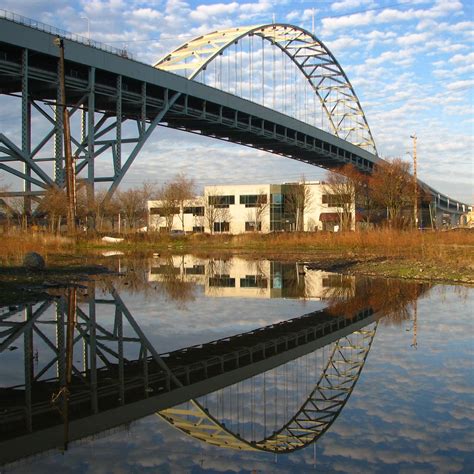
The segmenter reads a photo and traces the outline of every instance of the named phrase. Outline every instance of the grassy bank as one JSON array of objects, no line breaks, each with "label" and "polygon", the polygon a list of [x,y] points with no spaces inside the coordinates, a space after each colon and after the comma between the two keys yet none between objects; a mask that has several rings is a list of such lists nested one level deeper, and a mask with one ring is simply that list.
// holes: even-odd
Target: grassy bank
[{"label": "grassy bank", "polygon": [[80,236],[75,239],[39,234],[22,234],[2,235],[2,244],[0,248],[0,264],[4,266],[18,265],[26,252],[35,251],[45,256],[48,263],[67,264],[79,261],[86,256],[100,255],[102,251],[115,250],[130,253],[150,254],[155,253],[195,253],[203,255],[237,254],[255,258],[295,260],[317,263],[322,267],[331,262],[331,268],[341,264],[340,268],[353,272],[408,278],[415,278],[474,283],[474,231],[460,229],[451,231],[423,232],[383,229],[366,232],[334,233],[289,233],[229,235],[207,235],[199,234],[176,237],[154,234],[132,234],[124,237],[124,242],[111,244],[103,242],[98,236]]}]

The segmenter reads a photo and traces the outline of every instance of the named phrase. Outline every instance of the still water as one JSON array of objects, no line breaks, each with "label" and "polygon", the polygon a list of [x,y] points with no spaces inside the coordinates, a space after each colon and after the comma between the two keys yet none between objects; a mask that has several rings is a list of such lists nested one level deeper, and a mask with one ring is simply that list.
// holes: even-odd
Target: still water
[{"label": "still water", "polygon": [[0,308],[0,472],[144,473],[257,472],[265,473],[334,472],[474,472],[473,288],[345,276],[318,271],[300,263],[199,258],[189,255],[136,260],[111,255],[110,264],[119,274],[81,283],[78,287],[56,292],[51,299],[33,304]]}]

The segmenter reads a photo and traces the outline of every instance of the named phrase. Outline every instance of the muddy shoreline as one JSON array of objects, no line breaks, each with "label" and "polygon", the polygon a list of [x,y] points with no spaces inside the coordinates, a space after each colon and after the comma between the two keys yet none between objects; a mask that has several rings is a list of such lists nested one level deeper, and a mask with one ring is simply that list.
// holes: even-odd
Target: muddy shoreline
[{"label": "muddy shoreline", "polygon": [[[467,266],[463,271],[458,268],[454,271],[450,268],[423,262],[416,262],[399,259],[379,257],[365,258],[357,258],[337,257],[326,255],[319,258],[299,252],[279,253],[281,254],[253,252],[200,252],[196,255],[202,257],[227,257],[234,256],[254,260],[263,258],[280,261],[295,261],[305,265],[308,269],[353,275],[363,275],[377,278],[390,278],[415,280],[423,282],[464,285],[469,286],[474,285],[474,277],[472,269]],[[6,306],[38,302],[48,300],[55,297],[52,293],[73,286],[80,286],[90,280],[98,279],[106,275],[114,275],[118,273],[107,266],[107,259],[95,257],[102,264],[86,265],[80,265],[62,264],[51,265],[41,270],[34,270],[21,266],[0,266],[0,306]],[[136,258],[145,259],[147,255],[130,255],[124,258]]]}]

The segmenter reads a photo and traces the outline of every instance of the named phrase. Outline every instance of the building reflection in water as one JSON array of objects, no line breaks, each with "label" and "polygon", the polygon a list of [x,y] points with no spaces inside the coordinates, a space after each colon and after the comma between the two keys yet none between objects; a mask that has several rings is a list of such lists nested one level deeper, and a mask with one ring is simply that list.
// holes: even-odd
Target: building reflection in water
[{"label": "building reflection in water", "polygon": [[[241,334],[230,334],[225,338],[163,354],[157,352],[121,298],[115,281],[87,282],[87,286],[69,289],[63,294],[41,303],[5,308],[0,313],[1,326],[0,351],[2,372],[0,431],[0,463],[5,463],[54,448],[67,449],[69,442],[120,427],[154,412],[182,432],[209,443],[236,449],[288,452],[304,447],[318,439],[340,414],[355,386],[369,352],[379,320],[383,317],[399,320],[407,317],[407,306],[413,303],[427,287],[394,281],[347,280],[328,274],[317,273],[318,282],[301,266],[271,262],[252,263],[215,261],[180,265],[174,265],[153,264],[149,277],[170,288],[200,284],[213,296],[230,296],[232,288],[236,293],[264,297],[284,296],[327,299],[327,308]],[[10,370],[8,365],[13,353],[23,370]],[[223,275],[236,282],[236,287],[212,285],[223,281]],[[223,289],[224,293],[214,294],[212,288]]]},{"label": "building reflection in water", "polygon": [[184,287],[186,283],[192,283],[203,287],[206,295],[218,297],[261,298],[302,298],[312,300],[321,300],[343,293],[351,297],[354,293],[355,277],[316,270],[311,270],[303,263],[254,260],[247,260],[236,257],[224,259],[208,259],[200,258],[190,255],[151,259],[148,280],[169,285],[173,282]]}]

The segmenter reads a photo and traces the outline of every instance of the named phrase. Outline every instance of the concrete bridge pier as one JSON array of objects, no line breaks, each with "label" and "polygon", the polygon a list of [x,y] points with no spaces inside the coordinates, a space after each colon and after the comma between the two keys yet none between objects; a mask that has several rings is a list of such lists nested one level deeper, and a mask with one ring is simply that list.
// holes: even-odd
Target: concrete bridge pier
[{"label": "concrete bridge pier", "polygon": [[433,218],[435,225],[436,229],[456,227],[464,224],[465,219],[464,214],[456,212],[450,212],[444,209],[437,207],[433,214]]}]

